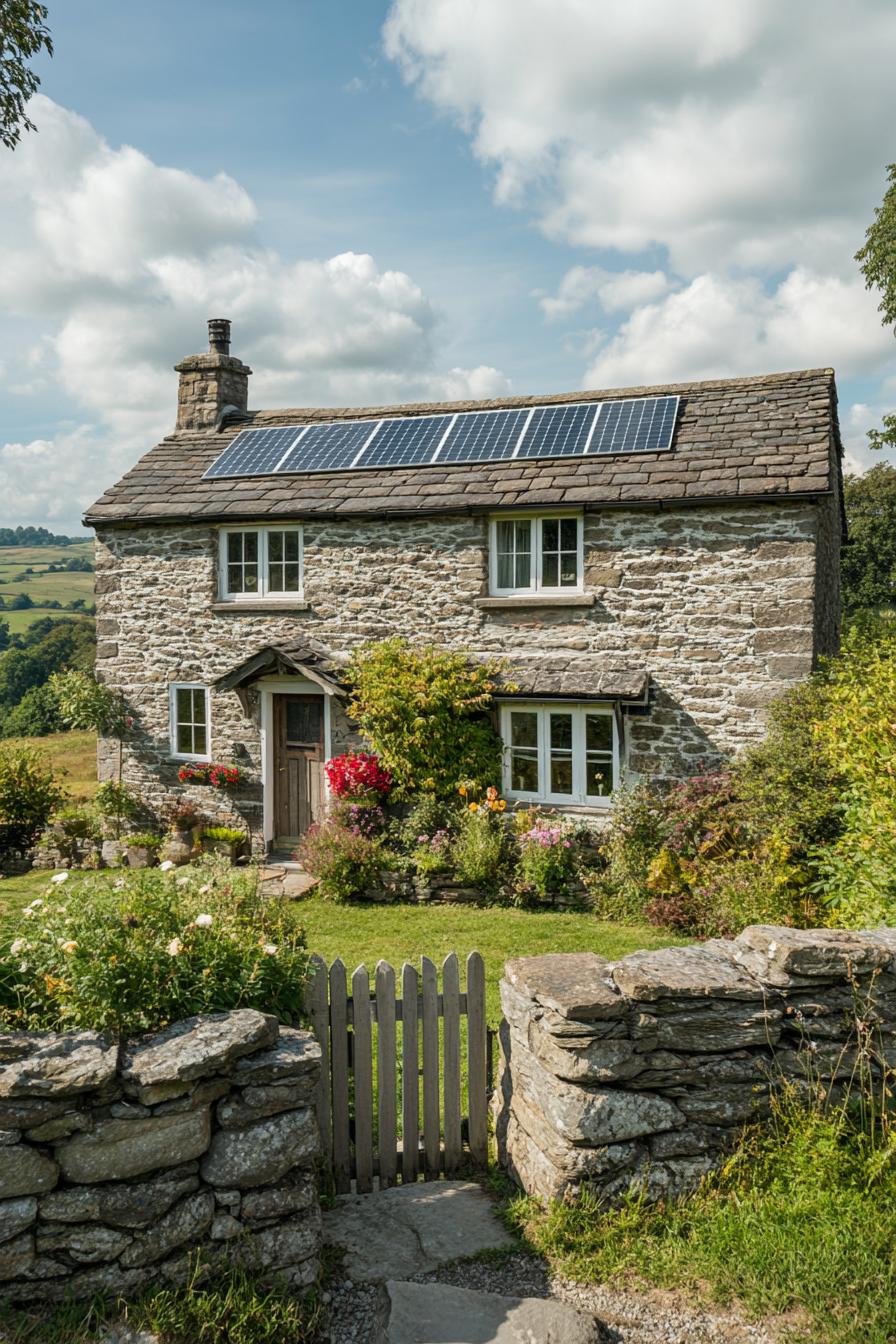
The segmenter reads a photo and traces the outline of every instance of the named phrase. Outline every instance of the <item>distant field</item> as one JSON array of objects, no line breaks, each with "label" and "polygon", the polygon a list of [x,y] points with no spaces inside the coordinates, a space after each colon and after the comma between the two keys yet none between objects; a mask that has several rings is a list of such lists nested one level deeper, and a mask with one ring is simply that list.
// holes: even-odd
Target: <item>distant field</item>
[{"label": "distant field", "polygon": [[72,801],[81,802],[92,797],[97,788],[96,769],[96,733],[89,731],[78,731],[50,735],[38,738],[25,738],[9,739],[1,744],[3,747],[27,745],[36,748],[47,756],[55,767],[65,771],[64,786]]},{"label": "distant field", "polygon": [[[11,633],[21,633],[38,619],[49,616],[55,619],[65,614],[54,609],[40,606],[41,602],[54,601],[64,603],[81,598],[89,605],[94,601],[93,585],[95,576],[91,573],[46,573],[49,564],[62,562],[75,557],[93,560],[93,544],[90,540],[67,547],[56,546],[40,547],[0,547],[0,595],[7,600],[21,592],[28,593],[36,607],[20,611],[0,611],[0,618],[8,623]],[[35,572],[29,574],[25,572],[29,567]]]}]

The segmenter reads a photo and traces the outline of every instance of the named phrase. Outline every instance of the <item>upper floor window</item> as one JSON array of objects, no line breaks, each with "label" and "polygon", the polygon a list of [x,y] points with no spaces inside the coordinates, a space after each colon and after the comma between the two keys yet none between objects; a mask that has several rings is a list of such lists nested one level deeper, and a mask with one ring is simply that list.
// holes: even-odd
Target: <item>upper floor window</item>
[{"label": "upper floor window", "polygon": [[244,527],[222,530],[220,536],[220,595],[223,600],[282,599],[301,597],[303,580],[302,565],[302,527],[286,527]]},{"label": "upper floor window", "polygon": [[504,517],[493,519],[491,524],[490,565],[490,587],[493,594],[498,596],[519,594],[581,592],[583,576],[582,517],[573,515],[547,515],[534,517]]},{"label": "upper floor window", "polygon": [[208,760],[210,748],[209,697],[207,688],[199,683],[173,683],[170,688],[170,749],[173,756],[185,759]]},{"label": "upper floor window", "polygon": [[536,802],[605,806],[618,783],[619,769],[618,735],[613,710],[597,705],[541,704],[520,703],[502,708],[501,734],[504,744],[504,787],[508,797]]}]

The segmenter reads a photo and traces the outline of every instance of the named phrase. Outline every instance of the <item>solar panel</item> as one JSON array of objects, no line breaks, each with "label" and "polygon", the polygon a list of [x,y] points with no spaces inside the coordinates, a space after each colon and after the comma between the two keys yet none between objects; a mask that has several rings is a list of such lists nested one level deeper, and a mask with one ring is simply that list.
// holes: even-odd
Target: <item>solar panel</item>
[{"label": "solar panel", "polygon": [[383,421],[379,431],[357,464],[364,467],[412,465],[424,465],[430,462],[453,417],[447,414],[421,417],[409,417]]},{"label": "solar panel", "polygon": [[528,410],[516,410],[458,414],[452,427],[438,455],[437,462],[452,464],[467,462],[506,460],[512,456],[524,424],[529,414]]},{"label": "solar panel", "polygon": [[275,472],[278,466],[301,431],[299,426],[246,430],[239,433],[213,464],[205,474],[206,478],[250,476]]},{"label": "solar panel", "polygon": [[536,409],[526,429],[517,456],[523,458],[581,455],[585,452],[590,430],[596,414],[596,406],[592,403],[586,404],[554,406]]},{"label": "solar panel", "polygon": [[603,403],[589,447],[589,453],[612,454],[624,452],[662,450],[670,446],[678,405],[678,397],[642,398]]},{"label": "solar panel", "polygon": [[661,451],[671,448],[680,398],[674,396],[633,398],[613,401],[558,404],[505,410],[460,412],[350,421],[339,421],[240,431],[205,473],[206,478],[344,471],[351,469],[457,464],[509,460],[606,455]]},{"label": "solar panel", "polygon": [[312,425],[304,431],[279,466],[278,472],[295,473],[344,470],[351,467],[364,445],[376,430],[380,422],[368,421],[334,422]]}]

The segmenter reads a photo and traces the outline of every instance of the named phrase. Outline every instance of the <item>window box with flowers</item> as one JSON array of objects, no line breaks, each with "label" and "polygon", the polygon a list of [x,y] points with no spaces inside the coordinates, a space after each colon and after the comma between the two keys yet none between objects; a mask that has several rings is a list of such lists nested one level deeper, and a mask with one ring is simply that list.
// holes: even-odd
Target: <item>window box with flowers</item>
[{"label": "window box with flowers", "polygon": [[183,783],[205,785],[220,789],[235,788],[246,782],[244,775],[237,765],[216,763],[192,763],[183,765],[178,772],[178,779]]}]

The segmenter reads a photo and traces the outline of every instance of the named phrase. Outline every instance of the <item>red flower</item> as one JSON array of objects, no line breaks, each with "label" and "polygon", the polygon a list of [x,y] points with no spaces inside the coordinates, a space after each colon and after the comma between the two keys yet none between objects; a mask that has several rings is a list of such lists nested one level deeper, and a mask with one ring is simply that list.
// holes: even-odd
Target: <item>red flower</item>
[{"label": "red flower", "polygon": [[365,798],[386,796],[392,787],[392,775],[383,767],[375,753],[350,752],[330,759],[324,765],[331,793],[337,798]]}]

